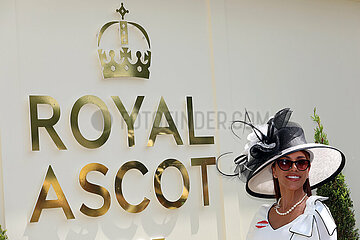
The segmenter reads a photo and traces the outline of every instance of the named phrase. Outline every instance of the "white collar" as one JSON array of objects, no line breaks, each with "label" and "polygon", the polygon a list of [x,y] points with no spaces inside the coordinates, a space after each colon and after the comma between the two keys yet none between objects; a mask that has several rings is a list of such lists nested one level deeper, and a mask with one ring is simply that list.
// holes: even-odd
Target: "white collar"
[{"label": "white collar", "polygon": [[307,199],[306,203],[306,207],[304,213],[294,220],[293,224],[289,230],[290,232],[301,235],[305,236],[310,237],[312,236],[313,226],[315,222],[315,216],[318,215],[322,220],[327,230],[329,235],[331,235],[335,232],[336,226],[331,214],[327,208],[322,202],[328,199],[327,197],[317,196],[312,196]]}]

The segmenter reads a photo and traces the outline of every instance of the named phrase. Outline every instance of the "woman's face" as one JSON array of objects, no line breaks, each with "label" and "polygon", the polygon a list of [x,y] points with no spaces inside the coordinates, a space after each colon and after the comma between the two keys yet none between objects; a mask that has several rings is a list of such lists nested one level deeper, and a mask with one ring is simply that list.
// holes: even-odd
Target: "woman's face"
[{"label": "woman's face", "polygon": [[[272,168],[274,177],[278,179],[280,187],[280,189],[285,190],[295,191],[301,189],[302,189],[303,186],[306,180],[309,176],[309,172],[310,166],[304,171],[300,171],[293,162],[291,167],[288,171],[281,170],[277,162],[275,162],[275,164]],[[281,160],[288,160],[292,161],[292,162],[300,160],[309,160],[308,154],[303,151],[299,151],[284,156],[279,158],[281,164]]]}]

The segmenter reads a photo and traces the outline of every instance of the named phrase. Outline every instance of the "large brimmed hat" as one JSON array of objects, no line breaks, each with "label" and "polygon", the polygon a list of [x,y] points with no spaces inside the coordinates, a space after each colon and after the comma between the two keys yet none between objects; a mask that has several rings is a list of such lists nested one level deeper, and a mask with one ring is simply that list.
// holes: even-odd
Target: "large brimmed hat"
[{"label": "large brimmed hat", "polygon": [[341,151],[331,146],[315,143],[307,143],[305,137],[303,129],[299,124],[289,121],[292,112],[289,108],[285,108],[276,113],[265,125],[255,126],[248,122],[244,121],[239,121],[252,127],[253,131],[247,138],[249,142],[246,144],[244,153],[235,159],[237,166],[235,170],[241,179],[246,182],[246,191],[253,196],[263,198],[275,198],[273,176],[271,166],[274,161],[280,157],[295,152],[303,150],[309,153],[311,164],[309,175],[309,180],[311,189],[317,188],[334,178],[343,168],[345,164],[345,156]]}]

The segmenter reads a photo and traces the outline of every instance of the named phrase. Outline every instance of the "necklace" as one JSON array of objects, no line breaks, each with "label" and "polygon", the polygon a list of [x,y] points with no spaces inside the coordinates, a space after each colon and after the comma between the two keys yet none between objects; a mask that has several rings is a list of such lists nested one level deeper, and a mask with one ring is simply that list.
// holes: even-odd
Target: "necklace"
[{"label": "necklace", "polygon": [[277,214],[283,216],[288,214],[294,210],[306,197],[307,195],[305,194],[301,200],[296,203],[287,211],[283,213],[279,212],[278,209],[279,207],[280,209],[280,204],[279,204],[281,199],[280,197],[277,203],[276,202],[275,210]]}]

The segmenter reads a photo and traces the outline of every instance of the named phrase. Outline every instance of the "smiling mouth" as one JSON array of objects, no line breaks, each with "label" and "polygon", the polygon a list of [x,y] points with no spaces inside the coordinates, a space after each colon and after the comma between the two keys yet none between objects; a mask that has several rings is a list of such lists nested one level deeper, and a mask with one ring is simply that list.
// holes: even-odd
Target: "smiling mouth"
[{"label": "smiling mouth", "polygon": [[292,175],[290,175],[285,177],[288,179],[291,180],[299,180],[300,178],[300,176]]}]

